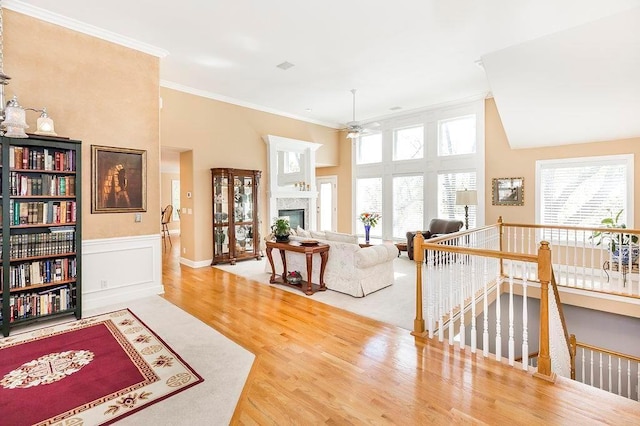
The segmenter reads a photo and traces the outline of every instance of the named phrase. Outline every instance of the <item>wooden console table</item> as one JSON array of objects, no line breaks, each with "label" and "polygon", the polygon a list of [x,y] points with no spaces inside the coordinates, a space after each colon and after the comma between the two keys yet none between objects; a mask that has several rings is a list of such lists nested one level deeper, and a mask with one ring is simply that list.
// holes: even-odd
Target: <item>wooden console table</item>
[{"label": "wooden console table", "polygon": [[[329,245],[325,244],[309,245],[304,246],[295,244],[288,242],[284,243],[272,241],[266,241],[266,253],[271,266],[272,272],[270,279],[270,283],[284,284],[290,287],[296,288],[311,296],[316,291],[325,291],[326,287],[324,281],[324,272],[328,257]],[[297,284],[288,283],[286,279],[287,273],[286,257],[285,255],[286,251],[302,253],[306,256],[306,264],[308,281],[301,281]],[[321,257],[321,263],[319,279],[321,283],[317,284],[311,284],[313,255],[317,252]],[[283,266],[283,271],[280,278],[276,278],[276,274],[272,254],[274,248],[279,250]]]}]

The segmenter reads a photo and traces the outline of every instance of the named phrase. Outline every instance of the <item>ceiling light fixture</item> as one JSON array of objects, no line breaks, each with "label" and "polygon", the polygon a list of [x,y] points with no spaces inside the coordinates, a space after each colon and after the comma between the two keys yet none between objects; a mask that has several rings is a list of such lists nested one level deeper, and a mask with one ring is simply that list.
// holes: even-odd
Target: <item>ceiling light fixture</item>
[{"label": "ceiling light fixture", "polygon": [[356,121],[356,95],[357,89],[352,89],[351,92],[353,96],[353,118],[352,122],[348,123],[347,127],[348,132],[346,136],[349,139],[354,139],[359,137],[362,129],[360,125]]}]

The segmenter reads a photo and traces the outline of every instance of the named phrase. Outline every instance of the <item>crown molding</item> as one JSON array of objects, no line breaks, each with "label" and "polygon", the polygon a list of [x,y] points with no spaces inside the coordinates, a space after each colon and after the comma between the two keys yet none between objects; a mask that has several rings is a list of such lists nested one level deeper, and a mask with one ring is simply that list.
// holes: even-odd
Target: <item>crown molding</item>
[{"label": "crown molding", "polygon": [[83,22],[51,12],[41,8],[30,5],[18,0],[4,0],[2,7],[50,23],[95,37],[136,50],[161,58],[166,57],[169,53],[167,50],[126,37]]},{"label": "crown molding", "polygon": [[194,88],[165,80],[160,80],[160,86],[171,89],[227,103],[251,109],[273,114],[301,121],[336,129],[342,128],[341,124],[320,121],[292,114],[267,107],[251,103],[234,98]]}]

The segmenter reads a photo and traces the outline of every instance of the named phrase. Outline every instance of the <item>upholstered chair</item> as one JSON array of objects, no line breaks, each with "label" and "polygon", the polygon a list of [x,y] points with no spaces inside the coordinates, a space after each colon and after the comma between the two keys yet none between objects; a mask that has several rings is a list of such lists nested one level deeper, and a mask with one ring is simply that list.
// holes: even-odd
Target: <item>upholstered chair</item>
[{"label": "upholstered chair", "polygon": [[[425,240],[445,234],[453,233],[459,231],[465,224],[459,220],[454,220],[438,219],[436,218],[431,220],[427,231],[422,231]],[[415,231],[406,232],[408,257],[412,260],[414,259],[413,240],[416,233]]]}]

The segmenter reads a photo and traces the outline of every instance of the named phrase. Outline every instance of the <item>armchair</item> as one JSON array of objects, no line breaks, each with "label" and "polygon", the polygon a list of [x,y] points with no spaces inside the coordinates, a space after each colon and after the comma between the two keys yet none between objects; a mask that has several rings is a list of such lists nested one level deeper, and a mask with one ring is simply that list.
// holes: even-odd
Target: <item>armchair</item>
[{"label": "armchair", "polygon": [[[436,218],[431,220],[427,231],[421,231],[425,239],[425,240],[445,234],[457,232],[463,227],[464,223],[458,220],[454,220],[438,219]],[[413,240],[416,233],[415,231],[406,232],[408,257],[412,260],[414,259]]]}]

